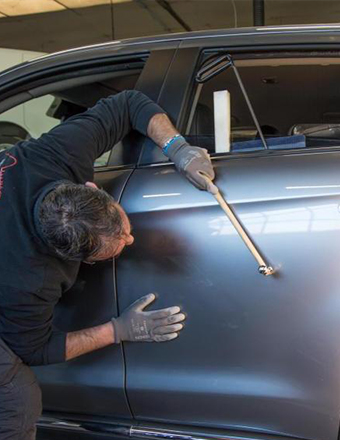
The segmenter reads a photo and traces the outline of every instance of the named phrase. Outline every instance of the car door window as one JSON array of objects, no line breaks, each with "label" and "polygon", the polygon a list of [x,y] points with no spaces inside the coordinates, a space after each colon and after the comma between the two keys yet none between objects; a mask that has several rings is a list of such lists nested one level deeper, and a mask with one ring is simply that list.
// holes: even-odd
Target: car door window
[{"label": "car door window", "polygon": [[[16,106],[0,114],[0,151],[10,148],[18,142],[39,137],[72,116],[85,111],[96,103],[100,99],[127,89],[133,89],[136,82],[139,76],[140,72],[133,71],[125,73],[118,77],[116,72],[112,79],[108,78],[104,80],[60,90],[59,89],[54,92],[32,99]],[[95,161],[94,167],[102,167],[108,165],[125,165],[136,162],[136,149],[131,152],[128,148],[124,149],[123,143],[119,142],[112,150],[105,153]]]},{"label": "car door window", "polygon": [[[269,139],[304,136],[307,147],[337,145],[340,137],[340,115],[338,103],[340,98],[337,83],[340,70],[339,60],[335,58],[304,57],[298,58],[288,58],[240,59],[236,57],[234,61],[254,110],[265,138]],[[260,134],[256,127],[233,69],[229,68],[209,80],[201,86],[196,86],[196,95],[191,108],[187,112],[188,117],[186,134],[190,142],[208,149],[211,154],[215,154],[214,121],[214,111],[213,96],[215,91],[228,90],[231,97],[231,144],[233,153],[233,146],[241,142],[253,141],[261,149]]]}]

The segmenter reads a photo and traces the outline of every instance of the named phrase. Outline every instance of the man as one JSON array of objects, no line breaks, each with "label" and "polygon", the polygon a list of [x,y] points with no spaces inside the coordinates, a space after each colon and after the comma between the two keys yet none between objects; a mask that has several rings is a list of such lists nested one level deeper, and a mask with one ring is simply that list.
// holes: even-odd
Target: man
[{"label": "man", "polygon": [[125,247],[133,243],[130,222],[125,212],[112,198],[93,184],[93,164],[96,158],[108,151],[133,128],[150,137],[175,164],[178,170],[199,188],[215,193],[216,187],[201,175],[214,179],[214,172],[206,150],[189,146],[172,125],[162,109],[138,91],[126,91],[101,101],[84,113],[74,116],[39,138],[19,143],[9,150],[0,154],[0,228],[2,235],[0,246],[1,261],[0,268],[0,440],[35,439],[35,422],[41,413],[41,396],[39,387],[29,366],[62,362],[113,343],[124,341],[163,342],[176,338],[183,326],[184,315],[177,306],[155,311],[143,311],[156,297],[152,294],[144,296],[133,304],[117,318],[96,327],[65,334],[52,328],[53,309],[60,298],[75,282],[81,261],[92,262],[117,257]]}]

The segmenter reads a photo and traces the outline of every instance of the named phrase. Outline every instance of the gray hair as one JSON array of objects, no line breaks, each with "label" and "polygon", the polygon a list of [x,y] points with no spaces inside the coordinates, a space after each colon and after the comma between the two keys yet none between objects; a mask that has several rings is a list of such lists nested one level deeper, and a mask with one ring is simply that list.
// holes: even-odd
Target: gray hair
[{"label": "gray hair", "polygon": [[96,254],[104,244],[104,240],[108,238],[120,238],[123,228],[121,215],[113,198],[105,191],[79,184],[63,183],[48,193],[41,202],[38,213],[38,219],[43,237],[49,247],[65,260],[84,260]]}]

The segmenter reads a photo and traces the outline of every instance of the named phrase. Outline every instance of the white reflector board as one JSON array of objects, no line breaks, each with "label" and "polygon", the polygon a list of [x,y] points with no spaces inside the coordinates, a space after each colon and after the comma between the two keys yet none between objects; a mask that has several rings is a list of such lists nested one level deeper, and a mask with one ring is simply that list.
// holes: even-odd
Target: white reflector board
[{"label": "white reflector board", "polygon": [[215,141],[215,152],[218,153],[226,152],[230,152],[230,129],[231,121],[230,98],[230,93],[226,90],[214,92],[214,119]]}]

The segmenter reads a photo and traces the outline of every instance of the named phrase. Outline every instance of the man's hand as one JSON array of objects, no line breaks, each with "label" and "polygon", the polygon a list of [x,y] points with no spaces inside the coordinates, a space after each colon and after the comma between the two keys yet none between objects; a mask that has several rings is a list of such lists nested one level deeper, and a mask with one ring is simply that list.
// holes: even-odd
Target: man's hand
[{"label": "man's hand", "polygon": [[114,340],[116,344],[122,341],[143,342],[162,342],[169,341],[176,338],[183,325],[179,323],[185,320],[185,316],[177,306],[153,311],[145,312],[144,309],[155,300],[156,296],[153,294],[149,294],[136,301],[117,318],[113,318],[112,321],[114,328]]},{"label": "man's hand", "polygon": [[[163,149],[163,153],[173,161],[178,171],[182,174],[192,183],[198,188],[202,190],[206,190],[214,194],[218,193],[218,188],[211,182],[215,176],[213,168],[207,150],[197,147],[190,146],[178,132],[172,124],[167,115],[161,113],[153,116],[149,123],[147,131],[148,135],[159,147]],[[169,146],[164,148],[169,140],[175,138]],[[205,179],[202,175],[206,175]]]},{"label": "man's hand", "polygon": [[218,194],[218,189],[212,182],[215,177],[215,175],[207,149],[191,146],[187,143],[183,137],[179,137],[169,147],[165,154],[167,154],[174,163],[178,171],[182,174],[193,184],[199,189],[208,191],[212,194]]}]

